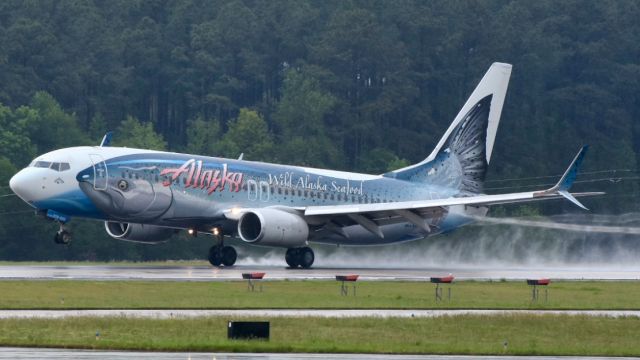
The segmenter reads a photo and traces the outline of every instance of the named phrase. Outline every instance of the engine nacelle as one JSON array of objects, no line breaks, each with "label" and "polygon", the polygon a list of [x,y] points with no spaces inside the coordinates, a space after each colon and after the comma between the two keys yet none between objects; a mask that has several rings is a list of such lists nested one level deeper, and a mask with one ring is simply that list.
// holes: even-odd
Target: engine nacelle
[{"label": "engine nacelle", "polygon": [[240,218],[238,222],[238,233],[243,241],[257,245],[284,247],[291,248],[305,245],[309,235],[309,228],[305,220],[300,216],[284,211],[275,209],[265,208],[251,211],[244,213]]},{"label": "engine nacelle", "polygon": [[112,237],[119,240],[151,244],[159,243],[167,241],[170,236],[175,232],[173,229],[151,225],[126,223],[115,222],[109,221],[105,221],[105,228],[108,234]]}]

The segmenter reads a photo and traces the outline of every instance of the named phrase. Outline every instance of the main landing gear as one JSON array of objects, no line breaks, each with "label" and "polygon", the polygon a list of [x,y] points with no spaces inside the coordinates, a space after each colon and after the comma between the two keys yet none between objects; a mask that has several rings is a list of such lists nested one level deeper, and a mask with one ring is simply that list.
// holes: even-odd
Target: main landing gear
[{"label": "main landing gear", "polygon": [[233,266],[237,259],[237,253],[234,247],[224,245],[222,232],[218,231],[214,231],[214,236],[217,240],[218,243],[210,248],[209,252],[208,257],[209,262],[214,266],[218,267],[222,265],[227,266]]},{"label": "main landing gear", "polygon": [[222,265],[227,266],[233,266],[237,259],[237,252],[233,247],[229,246],[223,246],[222,244],[218,244],[211,247],[209,251],[208,259],[210,263],[214,266],[218,267]]},{"label": "main landing gear", "polygon": [[303,247],[299,248],[288,248],[285,257],[286,262],[291,268],[295,268],[300,267],[306,269],[310,268],[313,263],[315,258],[314,253],[312,249],[308,247]]},{"label": "main landing gear", "polygon": [[54,242],[57,244],[69,245],[72,239],[70,231],[69,232],[61,222],[59,230],[56,233],[54,237]]}]

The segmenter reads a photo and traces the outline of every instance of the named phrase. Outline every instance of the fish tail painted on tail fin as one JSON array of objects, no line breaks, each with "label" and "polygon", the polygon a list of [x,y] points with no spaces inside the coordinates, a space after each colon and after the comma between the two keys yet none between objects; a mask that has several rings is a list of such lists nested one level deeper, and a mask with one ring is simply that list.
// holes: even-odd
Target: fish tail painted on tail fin
[{"label": "fish tail painted on tail fin", "polygon": [[429,156],[422,162],[384,174],[384,176],[410,181],[458,189],[462,192],[477,193],[482,192],[486,172],[490,159],[511,72],[511,65],[502,63],[494,63],[489,69],[457,115],[452,123]]}]

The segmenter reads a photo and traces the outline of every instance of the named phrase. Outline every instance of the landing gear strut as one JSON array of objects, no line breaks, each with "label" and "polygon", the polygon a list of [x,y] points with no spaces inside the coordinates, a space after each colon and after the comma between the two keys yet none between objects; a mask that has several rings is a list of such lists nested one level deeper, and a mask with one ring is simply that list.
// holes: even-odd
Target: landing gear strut
[{"label": "landing gear strut", "polygon": [[314,261],[315,257],[314,253],[312,249],[308,247],[302,247],[300,248],[289,248],[286,253],[285,260],[290,267],[293,268],[301,267],[302,268],[307,269],[311,267]]},{"label": "landing gear strut", "polygon": [[218,267],[222,265],[227,266],[233,266],[237,259],[237,252],[233,247],[229,246],[224,246],[223,241],[223,234],[214,235],[218,240],[218,244],[211,247],[209,251],[208,258],[209,262],[214,266]]},{"label": "landing gear strut", "polygon": [[72,237],[71,238],[71,233],[65,228],[63,224],[60,224],[60,228],[59,229],[56,233],[54,237],[54,242],[57,244],[62,244],[66,245],[70,244]]}]

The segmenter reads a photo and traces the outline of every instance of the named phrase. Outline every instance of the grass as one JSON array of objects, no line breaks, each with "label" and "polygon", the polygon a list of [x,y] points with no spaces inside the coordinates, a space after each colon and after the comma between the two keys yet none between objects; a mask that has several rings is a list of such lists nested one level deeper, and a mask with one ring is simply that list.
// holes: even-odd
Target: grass
[{"label": "grass", "polygon": [[[637,339],[640,332],[640,318],[612,318],[544,315],[468,316],[405,319],[357,318],[335,319],[313,318],[271,318],[271,339],[267,341],[248,341],[226,340],[226,317],[160,320],[156,319],[91,318],[0,320],[0,346],[20,346],[171,351],[289,352],[352,353],[417,353],[452,354],[570,355],[640,356],[640,343]],[[100,339],[96,339],[96,332],[100,332]]]},{"label": "grass", "polygon": [[422,282],[357,282],[357,296],[340,296],[339,283],[334,281],[269,281],[263,283],[264,292],[248,292],[246,283],[241,281],[217,282],[133,281],[94,281],[60,280],[34,281],[9,280],[0,282],[0,309],[249,309],[272,308],[279,309],[301,308],[324,309],[439,309],[591,309],[640,310],[640,282],[632,281],[609,282],[585,281],[554,282],[549,287],[549,303],[531,303],[530,288],[523,282],[483,282],[463,281],[452,285],[452,301],[435,302],[433,284]]}]

